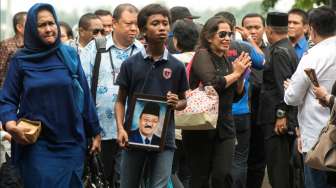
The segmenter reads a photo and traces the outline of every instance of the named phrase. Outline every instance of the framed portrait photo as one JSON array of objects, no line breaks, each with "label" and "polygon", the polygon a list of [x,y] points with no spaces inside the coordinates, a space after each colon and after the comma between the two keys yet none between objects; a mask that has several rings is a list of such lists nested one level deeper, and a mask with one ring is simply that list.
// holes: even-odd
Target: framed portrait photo
[{"label": "framed portrait photo", "polygon": [[166,130],[170,116],[170,111],[166,101],[165,97],[156,96],[139,94],[135,94],[132,99],[130,113],[130,120],[127,127],[128,133],[128,142],[127,144],[129,148],[134,148],[147,150],[154,151],[162,151],[165,143]]}]

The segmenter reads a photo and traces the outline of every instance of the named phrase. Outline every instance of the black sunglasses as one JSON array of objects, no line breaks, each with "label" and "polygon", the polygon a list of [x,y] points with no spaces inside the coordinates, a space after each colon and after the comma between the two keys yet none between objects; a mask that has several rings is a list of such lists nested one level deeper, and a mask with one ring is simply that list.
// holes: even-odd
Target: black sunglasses
[{"label": "black sunglasses", "polygon": [[104,33],[104,29],[93,29],[92,32],[93,35],[98,35],[96,34],[101,33],[103,36],[105,32]]},{"label": "black sunglasses", "polygon": [[234,32],[221,31],[219,32],[218,33],[219,38],[223,39],[224,38],[227,36],[230,38],[233,36]]}]

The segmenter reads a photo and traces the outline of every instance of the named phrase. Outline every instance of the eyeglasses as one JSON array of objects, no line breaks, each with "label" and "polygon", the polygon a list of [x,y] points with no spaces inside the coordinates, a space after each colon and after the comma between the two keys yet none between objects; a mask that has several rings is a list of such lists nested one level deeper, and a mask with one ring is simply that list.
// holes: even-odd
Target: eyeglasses
[{"label": "eyeglasses", "polygon": [[225,31],[222,31],[218,32],[218,34],[219,38],[224,39],[227,35],[230,39],[232,37],[234,33],[232,32]]},{"label": "eyeglasses", "polygon": [[105,32],[104,29],[93,29],[91,30],[93,35],[98,35],[96,34],[101,33],[103,36]]}]

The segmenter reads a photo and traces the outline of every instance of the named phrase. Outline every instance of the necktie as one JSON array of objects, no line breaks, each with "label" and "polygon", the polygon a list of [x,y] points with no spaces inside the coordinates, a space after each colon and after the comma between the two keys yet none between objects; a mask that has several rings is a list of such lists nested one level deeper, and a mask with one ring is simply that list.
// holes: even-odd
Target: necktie
[{"label": "necktie", "polygon": [[145,144],[150,144],[150,141],[147,137],[145,140]]}]

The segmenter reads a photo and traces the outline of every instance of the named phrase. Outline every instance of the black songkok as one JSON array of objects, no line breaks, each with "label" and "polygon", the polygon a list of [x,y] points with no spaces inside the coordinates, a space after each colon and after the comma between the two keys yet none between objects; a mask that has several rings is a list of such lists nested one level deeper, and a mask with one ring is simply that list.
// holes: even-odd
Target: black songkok
[{"label": "black songkok", "polygon": [[160,114],[160,108],[159,104],[152,102],[147,102],[144,107],[142,112],[141,115],[144,114],[149,114],[157,116],[161,115]]},{"label": "black songkok", "polygon": [[267,14],[267,17],[266,22],[267,26],[285,27],[288,27],[288,15],[287,13],[275,12],[271,12]]}]

